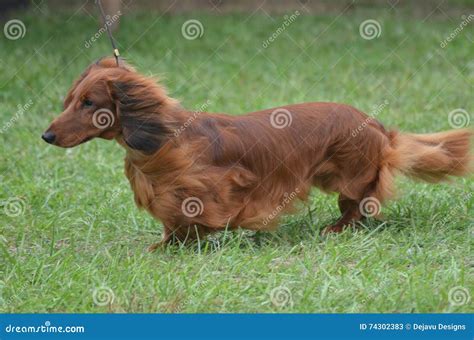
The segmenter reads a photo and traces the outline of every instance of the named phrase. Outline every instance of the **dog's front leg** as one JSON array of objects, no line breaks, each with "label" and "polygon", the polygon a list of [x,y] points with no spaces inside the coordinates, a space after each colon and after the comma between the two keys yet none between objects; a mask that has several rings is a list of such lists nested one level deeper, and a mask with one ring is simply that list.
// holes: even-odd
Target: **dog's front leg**
[{"label": "dog's front leg", "polygon": [[173,242],[174,238],[173,235],[173,231],[165,225],[164,224],[163,232],[163,236],[161,240],[161,241],[151,244],[147,249],[148,252],[153,252],[160,248],[164,247],[168,245]]}]

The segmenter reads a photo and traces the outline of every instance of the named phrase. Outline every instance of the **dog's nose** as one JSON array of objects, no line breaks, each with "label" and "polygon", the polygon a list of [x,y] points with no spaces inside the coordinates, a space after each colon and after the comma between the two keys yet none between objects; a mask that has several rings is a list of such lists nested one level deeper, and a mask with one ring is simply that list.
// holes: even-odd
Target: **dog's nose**
[{"label": "dog's nose", "polygon": [[44,133],[43,132],[42,136],[41,136],[43,140],[50,144],[52,144],[54,141],[56,136],[55,135],[55,134],[49,131],[48,131]]}]

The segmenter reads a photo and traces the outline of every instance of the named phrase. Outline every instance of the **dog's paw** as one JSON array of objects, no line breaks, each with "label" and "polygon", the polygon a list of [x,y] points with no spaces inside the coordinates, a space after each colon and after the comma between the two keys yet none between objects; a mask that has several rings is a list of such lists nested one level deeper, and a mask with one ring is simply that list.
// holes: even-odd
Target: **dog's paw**
[{"label": "dog's paw", "polygon": [[321,235],[324,236],[328,236],[326,235],[337,233],[341,233],[347,226],[335,224],[336,225],[330,225],[326,227],[321,231]]},{"label": "dog's paw", "polygon": [[151,253],[155,252],[158,248],[162,247],[162,243],[160,242],[159,242],[151,244],[147,249],[147,252]]},{"label": "dog's paw", "polygon": [[154,243],[150,245],[147,249],[147,252],[152,253],[156,251],[156,250],[160,248],[164,248],[171,243],[169,239],[164,239],[159,242]]},{"label": "dog's paw", "polygon": [[151,244],[147,249],[147,251],[151,253],[156,251],[156,250],[160,248],[164,248],[167,246],[177,244],[178,240],[173,236],[175,235],[165,234],[162,239],[161,241]]}]

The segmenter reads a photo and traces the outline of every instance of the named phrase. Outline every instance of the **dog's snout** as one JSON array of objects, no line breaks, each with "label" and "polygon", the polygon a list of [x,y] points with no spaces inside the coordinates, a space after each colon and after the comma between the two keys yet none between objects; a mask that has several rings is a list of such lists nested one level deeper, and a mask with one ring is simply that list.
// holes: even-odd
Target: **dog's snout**
[{"label": "dog's snout", "polygon": [[46,132],[41,135],[43,136],[41,136],[44,141],[50,144],[54,143],[55,138],[56,138],[55,134],[49,131]]}]

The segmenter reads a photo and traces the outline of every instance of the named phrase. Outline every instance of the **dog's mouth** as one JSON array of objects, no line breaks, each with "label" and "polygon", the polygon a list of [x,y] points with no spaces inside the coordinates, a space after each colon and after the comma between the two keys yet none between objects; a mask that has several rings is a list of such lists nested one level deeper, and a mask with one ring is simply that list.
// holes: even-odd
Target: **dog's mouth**
[{"label": "dog's mouth", "polygon": [[84,143],[92,139],[94,137],[90,136],[88,137],[86,137],[81,140],[77,145],[83,144]]},{"label": "dog's mouth", "polygon": [[54,145],[64,148],[72,148],[87,142],[93,138],[94,137],[90,136],[82,139],[78,142],[62,144],[60,143],[54,143]]}]

